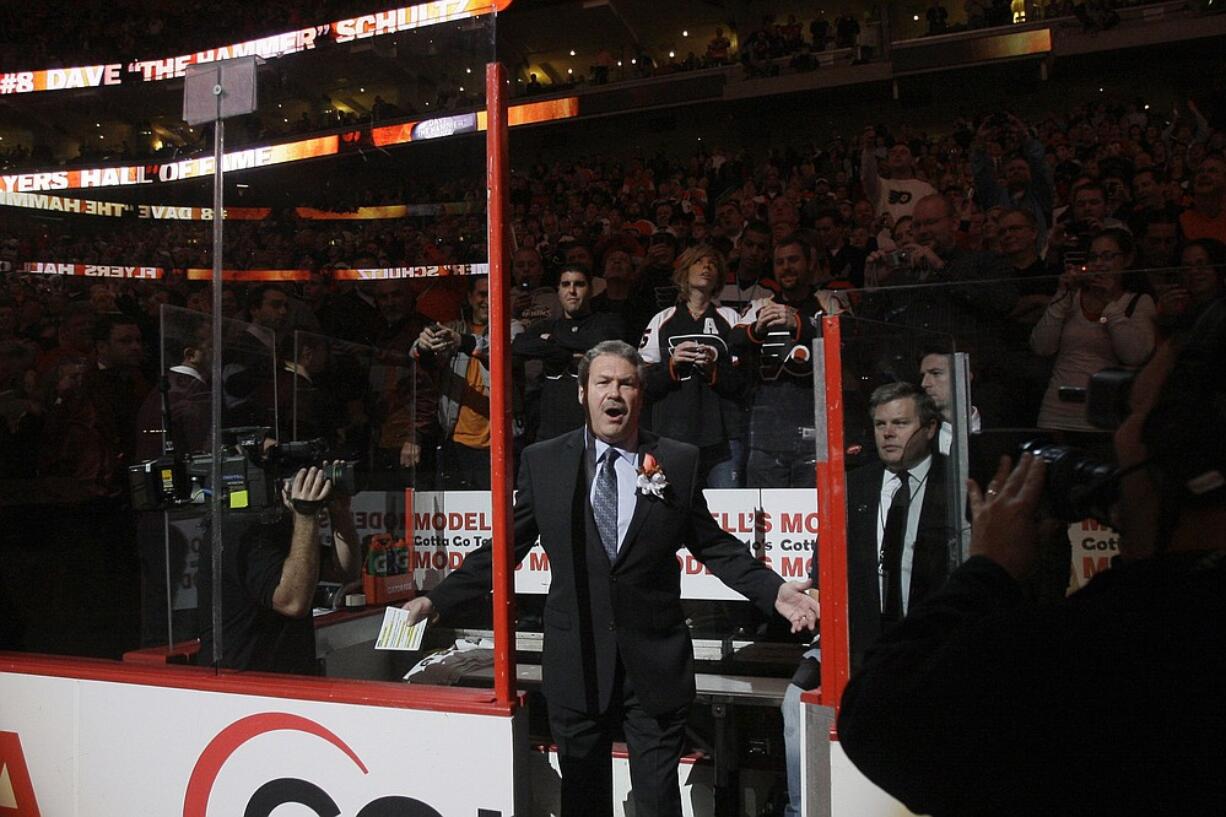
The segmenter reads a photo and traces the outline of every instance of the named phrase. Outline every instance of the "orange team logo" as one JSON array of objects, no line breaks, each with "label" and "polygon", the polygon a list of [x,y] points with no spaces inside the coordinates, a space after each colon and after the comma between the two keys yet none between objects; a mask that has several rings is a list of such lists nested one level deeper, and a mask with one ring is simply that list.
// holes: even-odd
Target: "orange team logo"
[{"label": "orange team logo", "polygon": [[18,733],[0,731],[0,817],[41,817],[33,787],[25,761]]}]

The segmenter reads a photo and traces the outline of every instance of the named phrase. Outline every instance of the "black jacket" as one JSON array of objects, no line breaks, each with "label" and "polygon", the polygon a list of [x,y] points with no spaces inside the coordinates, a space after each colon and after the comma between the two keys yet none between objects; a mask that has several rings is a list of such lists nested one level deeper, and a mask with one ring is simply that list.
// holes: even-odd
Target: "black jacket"
[{"label": "black jacket", "polygon": [[846,753],[872,780],[917,812],[934,815],[1041,815],[1176,815],[1226,814],[1226,777],[1219,768],[1226,753],[1226,698],[1221,691],[1226,672],[1226,551],[1163,555],[1114,567],[1065,600],[1043,608],[1026,605],[1020,585],[992,560],[974,556],[954,572],[942,590],[912,608],[907,618],[877,643],[844,693],[837,731]]},{"label": "black jacket", "polygon": [[536,440],[549,439],[582,426],[584,422],[582,408],[579,404],[576,355],[581,355],[601,341],[614,339],[628,340],[625,322],[620,316],[609,313],[591,313],[577,318],[562,317],[539,321],[514,338],[511,345],[513,356],[528,360],[542,360],[544,367],[540,399],[539,425],[536,431]]},{"label": "black jacket", "polygon": [[[671,713],[693,701],[695,691],[692,647],[681,604],[678,547],[686,547],[727,585],[748,597],[769,615],[783,579],[755,559],[740,540],[720,529],[711,516],[698,479],[698,451],[695,447],[640,431],[639,456],[652,452],[670,484],[662,498],[641,494],[617,559],[611,564],[601,545],[588,499],[590,476],[583,429],[524,449],[514,510],[516,562],[521,561],[539,537],[550,563],[551,582],[544,608],[543,687],[548,703],[587,713],[605,712],[614,696],[616,660],[621,659],[627,677],[649,714]],[[491,546],[471,552],[462,566],[428,594],[441,616],[491,592]]]},{"label": "black jacket", "polygon": [[[847,518],[848,586],[850,637],[853,666],[857,666],[870,646],[882,635],[880,581],[878,567],[877,526],[880,509],[881,482],[884,466],[879,462],[861,467],[850,473],[847,479],[848,512]],[[937,590],[948,577],[956,543],[956,530],[948,517],[945,478],[947,462],[945,456],[933,455],[928,474],[915,542],[907,607],[912,607]]]}]

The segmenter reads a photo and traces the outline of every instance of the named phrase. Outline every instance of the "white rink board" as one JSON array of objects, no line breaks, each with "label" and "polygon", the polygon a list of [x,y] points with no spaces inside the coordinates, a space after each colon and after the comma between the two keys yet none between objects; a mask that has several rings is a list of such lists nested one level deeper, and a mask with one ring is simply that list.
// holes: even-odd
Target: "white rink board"
[{"label": "white rink board", "polygon": [[[514,813],[515,720],[505,717],[356,705],[0,672],[0,753],[17,738],[37,805],[18,801],[17,814],[112,816],[150,815],[216,817],[243,814],[261,786],[271,798],[317,786],[345,817],[356,815],[379,798],[411,798],[421,804],[415,808],[402,799],[397,814],[469,817],[508,817]],[[20,786],[25,776],[11,750],[2,758],[6,777]],[[456,785],[457,764],[481,771],[481,786]],[[272,810],[277,815],[315,812],[289,805]]]}]

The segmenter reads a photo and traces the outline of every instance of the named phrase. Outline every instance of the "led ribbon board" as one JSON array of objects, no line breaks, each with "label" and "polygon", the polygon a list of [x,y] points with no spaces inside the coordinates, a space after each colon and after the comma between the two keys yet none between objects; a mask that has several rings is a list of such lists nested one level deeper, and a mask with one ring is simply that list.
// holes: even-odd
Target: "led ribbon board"
[{"label": "led ribbon board", "polygon": [[268,60],[315,49],[320,42],[330,40],[340,44],[503,11],[513,0],[433,0],[428,2],[345,19],[182,55],[121,63],[0,73],[0,96],[120,85],[126,82],[154,82],[182,78],[188,66],[253,55]]}]

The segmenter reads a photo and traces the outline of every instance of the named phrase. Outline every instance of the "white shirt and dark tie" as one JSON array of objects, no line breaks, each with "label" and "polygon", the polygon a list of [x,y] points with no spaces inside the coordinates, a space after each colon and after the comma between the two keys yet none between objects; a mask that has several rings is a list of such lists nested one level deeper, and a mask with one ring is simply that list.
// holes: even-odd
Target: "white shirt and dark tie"
[{"label": "white shirt and dark tie", "polygon": [[638,456],[636,439],[628,445],[613,446],[596,437],[593,450],[595,470],[589,491],[589,499],[603,541],[605,537],[601,509],[606,506],[612,512],[612,503],[605,505],[605,500],[597,493],[603,490],[602,472],[611,467],[616,480],[616,521],[617,537],[614,545],[604,541],[605,550],[611,557],[618,552],[623,544],[635,510],[637,500]]},{"label": "white shirt and dark tie", "polygon": [[[915,545],[932,459],[928,456],[906,471],[910,496],[904,533],[899,575],[901,596],[901,614],[905,615],[909,605],[909,593]],[[888,578],[883,551],[888,513],[895,496],[902,484],[899,474],[887,469],[883,472],[877,518],[876,535],[881,599],[884,611],[888,590],[887,584]]]}]

